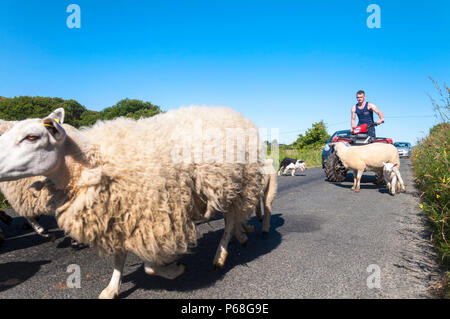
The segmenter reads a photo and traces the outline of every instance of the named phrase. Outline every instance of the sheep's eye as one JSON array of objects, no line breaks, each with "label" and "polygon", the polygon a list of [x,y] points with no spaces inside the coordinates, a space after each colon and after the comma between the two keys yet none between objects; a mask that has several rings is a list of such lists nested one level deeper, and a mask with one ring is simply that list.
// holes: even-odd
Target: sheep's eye
[{"label": "sheep's eye", "polygon": [[26,139],[29,141],[34,141],[39,139],[41,137],[34,135],[30,135],[26,136]]}]

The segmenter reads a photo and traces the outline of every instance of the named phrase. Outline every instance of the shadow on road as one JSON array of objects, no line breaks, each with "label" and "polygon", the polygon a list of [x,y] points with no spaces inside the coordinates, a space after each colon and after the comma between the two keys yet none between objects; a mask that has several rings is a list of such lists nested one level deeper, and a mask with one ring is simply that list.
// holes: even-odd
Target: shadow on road
[{"label": "shadow on road", "polygon": [[130,289],[121,293],[119,298],[125,298],[129,296],[138,289],[177,291],[190,291],[210,286],[224,277],[227,272],[238,266],[250,267],[246,264],[270,252],[280,244],[282,236],[276,229],[284,224],[284,220],[280,214],[273,214],[271,220],[271,228],[269,234],[263,236],[261,232],[261,223],[254,217],[249,220],[249,224],[255,226],[255,232],[248,235],[248,240],[246,248],[242,247],[233,237],[229,245],[229,253],[224,268],[218,271],[213,270],[212,262],[221,237],[223,233],[223,229],[206,233],[203,237],[199,239],[197,247],[193,249],[191,254],[184,255],[179,261],[187,265],[186,272],[178,278],[171,280],[145,274],[143,266],[139,268],[134,272],[123,277],[123,282],[133,282],[134,286]]},{"label": "shadow on road", "polygon": [[24,282],[35,275],[43,265],[50,263],[52,261],[46,260],[41,261],[29,262],[12,262],[0,264],[0,292],[10,289]]},{"label": "shadow on road", "polygon": [[[363,175],[361,178],[360,184],[360,188],[363,189],[382,189],[387,187],[383,186],[375,185],[376,180],[376,176],[374,175]],[[347,173],[346,178],[343,182],[329,182],[326,178],[325,181],[334,184],[338,187],[351,189],[353,185],[353,174],[351,173]],[[351,183],[349,184],[342,184],[344,183]],[[371,184],[369,185],[366,184]]]}]

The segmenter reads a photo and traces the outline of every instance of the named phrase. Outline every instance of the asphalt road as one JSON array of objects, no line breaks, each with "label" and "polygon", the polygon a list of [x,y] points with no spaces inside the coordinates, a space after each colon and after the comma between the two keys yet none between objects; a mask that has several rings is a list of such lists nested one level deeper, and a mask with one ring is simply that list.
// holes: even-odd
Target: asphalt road
[{"label": "asphalt road", "polygon": [[[296,176],[283,176],[278,178],[278,193],[274,202],[270,233],[264,239],[260,233],[261,225],[254,217],[249,221],[256,226],[256,232],[251,234],[246,249],[233,238],[229,247],[230,252],[225,268],[218,272],[212,270],[212,260],[223,230],[223,219],[217,219],[199,226],[202,236],[193,252],[180,260],[189,266],[185,273],[174,281],[146,275],[141,262],[136,256],[129,256],[126,263],[120,298],[429,298],[429,287],[434,285],[440,274],[435,253],[429,241],[430,233],[425,229],[424,220],[419,211],[418,194],[413,184],[411,167],[408,159],[402,159],[401,172],[408,191],[392,197],[385,187],[378,188],[373,183],[375,176],[369,173],[363,176],[360,193],[351,192],[352,174],[342,183],[328,183],[321,168],[311,168]],[[52,217],[45,217],[40,221],[57,235],[56,242],[47,242],[30,231],[22,230],[23,218],[15,217],[12,227],[1,225],[8,239],[0,249],[0,298],[96,298],[109,281],[112,271],[111,257],[101,257],[91,248],[73,251]],[[72,263],[80,266],[81,288],[68,288],[66,282],[69,275],[67,269]],[[376,284],[379,277],[380,288],[368,288],[368,282]]]}]

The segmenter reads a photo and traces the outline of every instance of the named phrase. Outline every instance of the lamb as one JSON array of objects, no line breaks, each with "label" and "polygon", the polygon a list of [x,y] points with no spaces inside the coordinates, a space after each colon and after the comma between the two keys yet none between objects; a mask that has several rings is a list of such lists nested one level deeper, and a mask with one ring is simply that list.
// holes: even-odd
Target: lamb
[{"label": "lamb", "polygon": [[[224,214],[226,227],[213,263],[220,266],[227,254],[226,245],[233,234],[239,236],[238,226],[244,224],[254,210],[262,188],[262,176],[263,156],[257,128],[241,114],[231,109],[219,107],[210,108],[194,106],[159,114],[151,118],[136,120],[123,118],[97,123],[92,127],[68,133],[61,125],[64,119],[64,109],[58,109],[44,119],[31,119],[19,122],[0,139],[0,182],[35,176],[45,176],[53,185],[47,188],[51,196],[48,203],[55,212],[59,227],[76,240],[95,248],[102,254],[114,255],[114,271],[110,283],[100,294],[100,298],[115,298],[119,293],[123,267],[128,252],[133,253],[145,261],[145,273],[172,279],[182,274],[186,265],[174,262],[178,256],[187,252],[198,241],[194,221],[203,218],[208,206]],[[233,137],[231,147],[227,147],[230,139],[230,134],[235,134],[238,144]]]},{"label": "lamb", "polygon": [[338,142],[333,144],[339,158],[347,169],[353,169],[354,173],[354,182],[352,188],[355,192],[360,192],[360,183],[361,177],[364,171],[374,171],[378,174],[382,174],[384,163],[391,163],[397,165],[398,169],[400,166],[400,162],[398,152],[392,144],[380,143],[376,143],[360,146],[347,146],[342,142]]},{"label": "lamb", "polygon": [[[406,192],[406,188],[401,177],[400,172],[396,164],[388,163],[384,163],[383,161],[383,175],[387,185],[389,192],[393,195],[395,195],[396,190]],[[398,185],[397,183],[398,180]]]},{"label": "lamb", "polygon": [[[256,215],[259,220],[263,220],[262,232],[264,234],[269,232],[270,224],[270,219],[272,212],[272,202],[276,194],[277,188],[277,173],[273,166],[273,159],[266,159],[264,166],[263,185],[263,192],[258,201],[256,211]],[[262,210],[264,210],[264,219],[262,219]]]}]

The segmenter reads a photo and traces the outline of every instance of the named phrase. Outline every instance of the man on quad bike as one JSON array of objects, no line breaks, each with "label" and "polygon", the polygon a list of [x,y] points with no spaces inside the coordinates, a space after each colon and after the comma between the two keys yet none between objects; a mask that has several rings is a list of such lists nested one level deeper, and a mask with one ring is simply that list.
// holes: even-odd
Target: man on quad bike
[{"label": "man on quad bike", "polygon": [[353,130],[356,127],[355,122],[355,114],[358,115],[358,126],[364,124],[368,124],[368,128],[367,135],[374,137],[376,136],[375,130],[375,126],[371,126],[374,122],[373,116],[373,112],[377,113],[380,119],[375,123],[378,125],[384,123],[384,117],[381,111],[372,103],[365,101],[365,93],[363,90],[359,90],[356,95],[358,103],[352,106],[351,111],[351,126]]},{"label": "man on quad bike", "polygon": [[[375,126],[376,126],[384,122],[384,117],[380,110],[373,104],[365,101],[365,95],[364,91],[357,91],[357,97],[358,103],[352,107],[352,120],[351,122],[352,130],[345,134],[336,134],[325,146],[322,155],[323,161],[323,165],[327,179],[332,182],[340,182],[345,181],[347,170],[339,158],[334,150],[332,142],[344,142],[352,146],[366,145],[372,143],[393,143],[391,138],[376,137],[375,130]],[[384,180],[382,172],[377,172],[375,183],[379,185],[384,184]],[[374,122],[373,118],[373,112],[377,113],[381,120]],[[355,114],[357,114],[359,119],[358,126],[355,125]],[[325,158],[324,154],[329,154]]]}]

